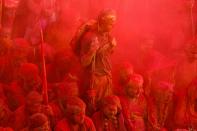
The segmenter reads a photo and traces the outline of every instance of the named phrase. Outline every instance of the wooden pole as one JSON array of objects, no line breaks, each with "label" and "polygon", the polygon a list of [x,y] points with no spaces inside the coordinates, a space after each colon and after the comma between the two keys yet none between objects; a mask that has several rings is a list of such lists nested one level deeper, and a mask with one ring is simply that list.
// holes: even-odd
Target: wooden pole
[{"label": "wooden pole", "polygon": [[47,82],[46,67],[45,61],[44,48],[44,43],[43,30],[41,25],[41,21],[40,23],[40,27],[41,39],[41,54],[42,60],[41,58],[42,62],[42,70],[43,74],[42,72],[43,78],[43,86],[42,90],[44,102],[47,106],[48,104],[48,91]]},{"label": "wooden pole", "polygon": [[193,13],[193,9],[195,2],[195,0],[191,0],[190,14],[191,18],[191,22],[192,34],[193,39],[195,36],[195,26]]}]

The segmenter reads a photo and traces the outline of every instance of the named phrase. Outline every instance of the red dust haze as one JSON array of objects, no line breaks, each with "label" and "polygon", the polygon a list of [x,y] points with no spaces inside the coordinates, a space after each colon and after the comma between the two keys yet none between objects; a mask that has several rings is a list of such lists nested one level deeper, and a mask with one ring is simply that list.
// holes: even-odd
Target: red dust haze
[{"label": "red dust haze", "polygon": [[[196,15],[196,6],[197,2],[192,4],[193,0],[69,0],[67,1],[61,1],[64,3],[62,4],[64,11],[62,11],[67,13],[62,16],[71,28],[72,25],[73,35],[77,27],[80,23],[87,20],[96,18],[99,12],[104,9],[109,8],[115,9],[117,13],[117,21],[115,26],[113,30],[113,33],[116,38],[117,42],[117,46],[112,56],[112,64],[113,72],[117,72],[117,70],[120,64],[126,61],[130,62],[134,65],[134,69],[138,67],[139,63],[140,47],[144,39],[153,39],[153,48],[163,56],[170,59],[170,61],[176,60],[179,55],[187,41],[191,39],[195,32]],[[169,63],[165,61],[165,64]],[[115,73],[113,76],[117,76]],[[192,22],[194,23],[192,26]]]},{"label": "red dust haze", "polygon": [[[135,54],[138,48],[141,39],[148,37],[154,37],[154,47],[163,53],[167,55],[176,53],[188,39],[192,36],[191,2],[190,0],[72,0],[64,2],[65,8],[63,9],[67,10],[68,16],[64,18],[73,23],[74,17],[78,23],[84,21],[91,18],[95,18],[100,10],[108,8],[112,8],[116,10],[117,14],[117,22],[115,26],[113,31],[115,36],[117,40],[117,47],[114,53],[113,58],[113,63],[116,64],[120,62],[120,60],[131,60],[137,57],[133,54]],[[194,4],[193,13],[194,22],[195,22],[196,8]],[[72,16],[75,15],[76,17]]]}]

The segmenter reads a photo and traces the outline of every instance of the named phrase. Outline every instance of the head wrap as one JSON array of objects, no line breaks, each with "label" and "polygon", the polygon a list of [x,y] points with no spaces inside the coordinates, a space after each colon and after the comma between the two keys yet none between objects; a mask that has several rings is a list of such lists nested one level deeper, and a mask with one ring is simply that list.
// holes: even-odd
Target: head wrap
[{"label": "head wrap", "polygon": [[86,105],[80,98],[76,97],[70,97],[67,99],[66,100],[63,104],[64,108],[65,107],[67,115],[71,115],[69,114],[74,113],[81,112],[83,110],[85,110],[86,106]]},{"label": "head wrap", "polygon": [[138,85],[140,87],[144,86],[143,85],[143,81],[144,83],[143,78],[140,74],[135,74],[131,75],[131,76],[127,84],[128,85],[129,84],[134,85]]},{"label": "head wrap", "polygon": [[114,10],[110,9],[105,9],[107,10],[103,10],[99,13],[98,18],[98,22],[102,24],[106,24],[110,21],[116,21],[116,12]]},{"label": "head wrap", "polygon": [[118,111],[119,111],[123,108],[121,108],[120,99],[117,97],[119,96],[111,95],[109,96],[104,97],[101,104],[101,108],[105,107],[109,105],[116,105],[118,107]]}]

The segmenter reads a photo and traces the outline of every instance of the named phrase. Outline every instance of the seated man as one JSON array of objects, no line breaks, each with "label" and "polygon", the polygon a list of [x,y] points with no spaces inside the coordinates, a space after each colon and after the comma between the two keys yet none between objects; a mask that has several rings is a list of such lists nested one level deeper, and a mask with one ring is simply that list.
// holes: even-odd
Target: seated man
[{"label": "seated man", "polygon": [[151,88],[150,96],[148,98],[148,107],[147,105],[148,113],[148,121],[147,126],[148,124],[148,130],[167,130],[171,130],[173,121],[172,106],[173,108],[173,95],[174,91],[173,89],[174,85],[171,83],[163,81],[159,81],[157,85],[157,86]]},{"label": "seated man", "polygon": [[66,100],[66,101],[63,105],[65,109],[65,115],[64,119],[63,119],[57,123],[55,130],[56,131],[96,131],[96,130],[93,123],[91,119],[86,116],[85,117],[85,113],[86,105],[85,104],[80,98],[76,97],[70,97],[70,98]]},{"label": "seated man", "polygon": [[146,105],[146,101],[142,91],[143,81],[143,79],[141,75],[137,74],[133,74],[130,78],[130,79],[124,87],[123,86],[125,92],[123,96],[121,97],[120,97],[123,113],[125,119],[126,127],[127,125],[127,130],[136,130],[145,131],[146,129],[145,122],[146,116],[147,118]]},{"label": "seated man", "polygon": [[92,118],[95,125],[97,131],[126,131],[124,120],[124,119],[121,113],[121,107],[119,98],[116,96],[112,95],[110,96],[106,96],[103,100],[99,111],[94,114]]},{"label": "seated man", "polygon": [[13,126],[15,130],[19,130],[24,128],[28,126],[29,122],[28,121],[30,117],[31,116],[36,113],[43,113],[49,117],[51,121],[53,114],[51,107],[47,105],[42,105],[43,101],[43,100],[42,96],[37,92],[33,91],[28,94],[26,99],[26,103],[17,109],[14,113],[14,121]]},{"label": "seated man", "polygon": [[48,88],[49,99],[51,95],[53,97],[55,98],[48,104],[52,107],[53,112],[55,112],[54,117],[55,123],[62,119],[63,119],[64,115],[64,111],[63,104],[67,98],[69,99],[71,97],[78,97],[79,95],[78,85],[77,85],[76,81],[72,80],[70,81],[65,81],[61,83],[56,86],[52,87],[52,89]]},{"label": "seated man", "polygon": [[6,96],[8,101],[8,105],[10,109],[14,111],[15,110],[20,106],[24,104],[27,94],[28,94],[32,91],[37,91],[41,92],[41,87],[42,83],[41,79],[39,75],[39,71],[38,66],[32,63],[23,63],[17,71],[17,79],[12,82],[10,86],[6,89]]}]

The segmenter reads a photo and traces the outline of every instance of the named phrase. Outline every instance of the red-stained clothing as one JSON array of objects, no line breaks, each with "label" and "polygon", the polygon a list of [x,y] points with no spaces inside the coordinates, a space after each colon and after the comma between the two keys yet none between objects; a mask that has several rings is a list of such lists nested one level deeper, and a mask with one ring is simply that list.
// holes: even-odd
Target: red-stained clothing
[{"label": "red-stained clothing", "polygon": [[8,127],[9,127],[13,124],[11,122],[12,120],[12,115],[13,115],[11,111],[5,106],[7,105],[0,105],[2,106],[1,109],[1,116],[0,123],[0,127],[5,127],[3,128]]},{"label": "red-stained clothing", "polygon": [[[79,125],[79,127],[78,131],[96,131],[96,130],[93,123],[91,119],[85,116],[83,124]],[[72,127],[68,120],[66,119],[64,119],[58,122],[56,128],[55,126],[55,131],[73,131],[72,128]]]},{"label": "red-stained clothing", "polygon": [[93,116],[92,119],[95,125],[97,131],[107,131],[105,130],[110,131],[127,131],[125,126],[125,122],[122,114],[120,114],[122,113],[118,114],[117,119],[117,123],[112,122],[112,120],[109,120],[105,119],[105,118],[102,112],[98,111],[100,112],[96,112]]},{"label": "red-stained clothing", "polygon": [[[93,73],[100,75],[110,75],[111,73],[111,67],[110,60],[110,56],[113,50],[113,47],[110,45],[112,42],[111,36],[109,34],[101,35],[98,34],[94,32],[87,32],[81,41],[81,52],[80,50],[81,61],[82,65],[87,68],[91,71],[92,66],[94,66]],[[91,49],[98,45],[98,49],[94,50]]]},{"label": "red-stained clothing", "polygon": [[188,86],[187,95],[187,108],[186,112],[187,110],[186,114],[188,119],[188,122],[189,126],[196,130],[197,128],[197,98],[196,100],[197,96],[197,78],[195,78],[193,82]]},{"label": "red-stained clothing", "polygon": [[11,128],[7,127],[6,128],[0,127],[0,131],[15,131]]},{"label": "red-stained clothing", "polygon": [[6,92],[6,88],[8,88],[8,85],[2,84],[0,82],[0,101],[1,101],[6,104],[6,107],[8,103],[7,100],[5,93]]},{"label": "red-stained clothing", "polygon": [[25,106],[22,106],[18,108],[15,112],[13,118],[13,126],[12,124],[13,129],[15,129],[17,131],[24,128],[28,126],[28,119],[30,116],[27,112],[25,108]]},{"label": "red-stained clothing", "polygon": [[177,65],[175,75],[175,83],[176,81],[175,85],[176,83],[175,87],[175,91],[184,90],[185,90],[195,77],[197,77],[197,61],[189,62],[186,58],[182,58],[181,60],[177,62]]},{"label": "red-stained clothing", "polygon": [[16,82],[12,82],[6,92],[6,96],[8,101],[8,105],[11,110],[14,111],[19,107],[22,105],[24,105],[25,101],[25,98],[26,94],[22,91],[22,87],[15,81]]},{"label": "red-stained clothing", "polygon": [[171,125],[172,123],[173,125],[173,117],[172,110],[173,104],[172,97],[171,97],[167,100],[164,101],[164,97],[162,101],[158,101],[156,97],[150,96],[148,99],[148,103],[147,110],[148,114],[147,129],[148,131],[157,130],[165,129],[166,128],[170,130],[172,128]]},{"label": "red-stained clothing", "polygon": [[174,90],[175,94],[174,98],[174,127],[177,128],[185,128],[189,126],[190,126],[190,119],[188,116],[187,112],[188,112],[187,108],[188,108],[187,102],[188,100],[188,96],[187,92],[189,84],[197,77],[197,61],[189,62],[186,57],[183,57],[179,62],[178,60],[177,65],[175,75],[175,86]]},{"label": "red-stained clothing", "polygon": [[174,128],[187,128],[189,123],[189,121],[187,113],[187,99],[186,95],[187,96],[185,91],[181,90],[180,90],[175,94],[174,99]]},{"label": "red-stained clothing", "polygon": [[92,88],[96,90],[96,103],[98,102],[104,97],[112,93],[112,80],[111,71],[110,56],[112,52],[113,48],[111,45],[112,41],[111,36],[108,34],[102,36],[93,31],[85,34],[85,35],[81,41],[81,45],[80,56],[81,65],[83,66],[84,70],[83,85],[86,91]]},{"label": "red-stained clothing", "polygon": [[124,116],[127,129],[127,130],[138,131],[145,131],[146,129],[145,121],[147,116],[146,103],[146,101],[144,97],[142,96],[139,97],[134,100],[130,100],[130,99],[124,96],[120,97],[120,99],[122,108],[123,116]]},{"label": "red-stained clothing", "polygon": [[[26,108],[24,104],[23,106],[19,107],[14,113],[12,121],[13,121],[12,127],[17,131],[22,129],[28,127],[29,121],[29,117],[33,114],[28,113],[27,109]],[[42,107],[40,111],[36,112],[37,113],[45,113],[43,114],[47,115],[48,118],[50,122],[51,127],[53,127],[54,121],[52,117],[53,117],[51,113],[49,113],[51,112],[47,110],[45,106],[42,105]]]},{"label": "red-stained clothing", "polygon": [[52,102],[49,104],[51,107],[54,114],[53,117],[55,125],[59,120],[63,119],[64,114],[58,103],[59,102],[54,102],[56,101]]},{"label": "red-stained clothing", "polygon": [[[10,85],[6,90],[6,92],[5,92],[9,108],[13,111],[14,111],[19,107],[25,104],[25,99],[27,94],[31,91],[39,91],[40,89],[41,84],[32,80],[31,82],[26,82],[28,81],[21,83],[20,83],[17,81],[13,81]],[[29,84],[31,83],[34,83],[34,85]],[[27,91],[24,91],[25,90]]]}]

